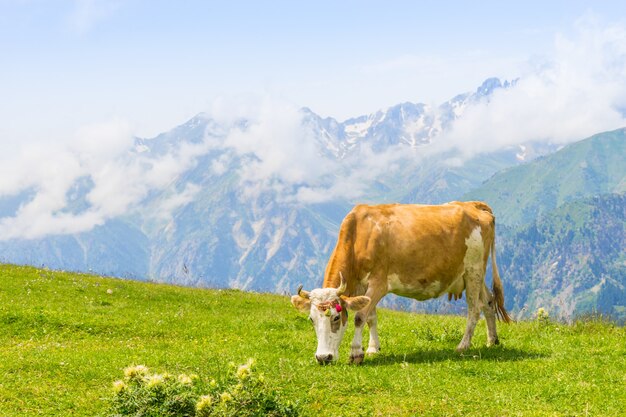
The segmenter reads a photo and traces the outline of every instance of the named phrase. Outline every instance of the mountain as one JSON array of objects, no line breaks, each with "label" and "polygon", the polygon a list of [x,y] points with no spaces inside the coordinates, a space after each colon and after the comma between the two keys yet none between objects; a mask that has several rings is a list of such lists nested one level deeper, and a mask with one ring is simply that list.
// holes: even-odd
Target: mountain
[{"label": "mountain", "polygon": [[[340,196],[324,203],[294,203],[281,201],[281,195],[270,188],[251,196],[242,191],[239,174],[247,156],[233,157],[228,150],[221,150],[199,159],[196,165],[173,183],[171,188],[181,191],[190,182],[199,186],[199,190],[193,201],[175,213],[167,224],[154,227],[141,226],[152,243],[150,276],[186,284],[216,287],[232,287],[262,291],[293,292],[300,282],[309,288],[319,286],[329,254],[334,246],[340,222],[356,201]],[[509,85],[488,79],[476,92],[459,96],[437,109],[421,104],[404,103],[369,115],[340,122],[332,118],[321,118],[308,109],[302,109],[303,123],[316,141],[318,151],[328,160],[337,164],[336,171],[321,179],[321,187],[331,189],[339,177],[348,177],[359,168],[361,153],[379,155],[399,149],[405,154],[394,169],[384,170],[370,181],[365,194],[367,198],[357,202],[405,202],[442,203],[458,197],[465,191],[475,187],[498,170],[519,163],[519,148],[511,148],[487,155],[480,155],[459,166],[446,163],[447,155],[425,159],[412,158],[412,153],[421,146],[427,146],[437,138],[436,132],[461,115],[465,107],[488,98],[497,88],[505,88]],[[218,173],[211,173],[206,167],[225,156],[226,166]],[[161,199],[168,198],[165,192],[146,203],[146,212],[154,212]],[[212,127],[209,133],[218,138],[227,129],[217,130]]]},{"label": "mountain", "polygon": [[[241,176],[262,157],[252,152],[241,151],[228,141],[235,135],[239,140],[256,127],[253,120],[238,120],[222,125],[205,114],[200,114],[182,125],[151,139],[137,138],[134,149],[124,158],[146,164],[168,163],[186,154],[195,155],[184,171],[173,178],[167,187],[151,190],[139,207],[123,216],[111,219],[87,232],[28,240],[18,239],[0,241],[0,260],[127,277],[173,282],[188,285],[237,288],[276,292],[293,291],[300,281],[309,287],[320,285],[327,257],[333,247],[340,222],[355,202],[408,202],[439,203],[448,201],[475,187],[498,170],[521,162],[518,147],[487,155],[480,155],[465,163],[451,165],[445,161],[450,155],[420,159],[420,149],[427,147],[471,105],[487,100],[494,91],[511,86],[496,79],[488,79],[474,92],[461,94],[438,107],[417,103],[405,103],[341,122],[331,118],[322,118],[306,107],[300,111],[302,149],[320,155],[315,162],[327,166],[329,172],[321,172],[316,183],[293,183],[274,178],[267,184],[247,184]],[[368,197],[357,200],[340,194],[326,201],[298,202],[284,196],[279,189],[293,188],[331,190],[341,180],[362,174],[372,178],[358,179],[365,188],[359,195]],[[79,214],[90,206],[88,195],[94,184],[90,177],[84,177],[74,185],[67,197],[69,213]],[[0,197],[0,215],[8,218],[35,195],[32,189],[16,196]],[[367,157],[374,166],[374,171],[361,167],[363,157]],[[389,162],[390,166],[377,167],[377,157]],[[312,138],[312,146],[307,145],[306,137]]]},{"label": "mountain", "polygon": [[498,228],[498,262],[512,310],[520,312],[521,316],[530,316],[540,307],[547,309],[555,316],[568,319],[584,313],[601,312],[623,321],[626,317],[626,251],[626,214],[626,128],[602,133],[564,147],[558,151],[525,164],[508,168],[496,174],[479,187],[465,195],[463,199],[488,201],[497,216]]},{"label": "mountain", "polygon": [[138,226],[128,220],[119,218],[107,221],[104,225],[94,227],[91,231],[69,235],[57,235],[39,239],[15,239],[0,241],[0,262],[45,267],[73,271],[93,272],[104,275],[124,277],[141,280],[149,280],[150,243],[147,237]]},{"label": "mountain", "polygon": [[436,107],[426,104],[405,102],[374,113],[353,118],[340,122],[333,118],[322,118],[308,108],[303,108],[304,121],[316,134],[328,155],[332,155],[338,158],[343,158],[356,148],[363,145],[369,146],[375,151],[381,151],[386,149],[390,146],[401,144],[411,147],[417,147],[431,143],[457,119],[461,117],[468,107],[483,101],[488,101],[495,91],[512,87],[516,83],[507,81],[503,83],[497,78],[489,78],[472,93],[459,94],[452,99]]},{"label": "mountain", "polygon": [[530,316],[540,307],[546,309],[552,317],[567,319],[583,314],[596,312],[608,315],[621,322],[626,321],[626,231],[626,194],[607,194],[568,202],[527,225],[508,231],[498,242],[498,263],[503,274],[508,304],[522,316]]},{"label": "mountain", "polygon": [[523,165],[509,168],[491,178],[481,186],[466,194],[463,198],[469,200],[487,200],[498,215],[500,224],[515,225],[525,224],[548,213],[566,202],[578,199],[606,193],[626,193],[626,129],[619,129],[614,131],[602,133],[569,145],[557,152]]},{"label": "mountain", "polygon": [[[150,189],[137,207],[86,232],[35,239],[0,240],[1,261],[204,287],[231,288],[282,293],[294,291],[300,282],[308,288],[320,286],[327,259],[336,241],[339,224],[355,202],[441,203],[457,199],[482,199],[492,206],[498,218],[498,253],[507,293],[507,307],[526,311],[540,304],[550,308],[548,301],[534,294],[547,288],[536,282],[547,262],[554,264],[558,251],[569,251],[590,259],[589,251],[606,244],[593,242],[573,248],[548,238],[553,223],[568,225],[558,210],[585,197],[624,193],[624,130],[602,134],[559,150],[549,144],[528,143],[460,160],[453,150],[429,155],[428,150],[471,106],[489,101],[496,90],[509,88],[512,84],[489,78],[474,92],[462,94],[437,107],[419,103],[404,103],[370,114],[342,121],[321,117],[305,107],[298,114],[299,125],[286,130],[297,136],[285,142],[273,128],[264,130],[253,120],[237,120],[222,124],[202,113],[182,125],[151,139],[137,138],[133,149],[123,156],[136,165],[183,167],[169,178],[166,186]],[[618,252],[613,251],[593,262],[593,276],[577,276],[576,293],[582,294],[574,308],[558,308],[563,316],[602,306],[623,306],[621,293],[608,290],[621,284]],[[92,178],[82,177],[67,195],[67,211],[78,215],[90,207],[89,194],[95,184]],[[464,303],[451,304],[438,300],[422,304],[389,296],[384,305],[422,311],[462,312]],[[17,195],[0,198],[0,217],[9,218],[36,194],[36,190],[27,190]],[[265,134],[268,146],[287,146],[278,154],[268,153],[253,141]],[[597,298],[583,296],[590,282],[606,279]],[[534,253],[527,248],[541,248],[526,236],[540,236],[526,230],[532,224],[542,233],[541,252]],[[619,223],[620,219],[607,208],[600,217],[605,225]],[[570,260],[560,273],[575,274],[574,268],[587,268],[587,264]],[[595,229],[594,239],[611,233]],[[554,294],[567,294],[554,282]],[[526,256],[516,250],[523,247],[535,256]],[[515,239],[526,242],[517,248]],[[297,161],[285,165],[285,158]]]}]

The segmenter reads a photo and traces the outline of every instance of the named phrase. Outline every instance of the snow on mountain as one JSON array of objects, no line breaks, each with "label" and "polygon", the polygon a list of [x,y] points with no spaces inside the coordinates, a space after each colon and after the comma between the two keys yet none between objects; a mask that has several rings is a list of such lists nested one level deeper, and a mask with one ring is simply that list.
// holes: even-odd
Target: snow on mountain
[{"label": "snow on mountain", "polygon": [[516,83],[507,81],[503,83],[498,78],[490,78],[477,88],[475,92],[458,95],[452,99],[436,107],[426,104],[405,102],[374,113],[353,118],[340,122],[332,118],[322,118],[318,116],[310,109],[306,108],[302,109],[306,125],[314,130],[324,152],[328,155],[332,155],[340,159],[345,158],[349,153],[360,145],[370,146],[375,150],[381,150],[393,145],[401,144],[413,147],[418,147],[430,144],[452,123],[462,115],[467,107],[483,100],[488,100],[495,91],[512,87]]}]

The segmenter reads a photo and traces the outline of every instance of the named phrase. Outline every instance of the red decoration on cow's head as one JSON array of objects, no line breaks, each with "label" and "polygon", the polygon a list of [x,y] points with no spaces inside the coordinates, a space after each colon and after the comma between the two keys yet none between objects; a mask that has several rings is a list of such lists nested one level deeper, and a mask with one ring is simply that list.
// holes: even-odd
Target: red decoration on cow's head
[{"label": "red decoration on cow's head", "polygon": [[342,308],[340,304],[338,302],[335,306],[336,313],[337,311],[338,313],[342,311]]}]

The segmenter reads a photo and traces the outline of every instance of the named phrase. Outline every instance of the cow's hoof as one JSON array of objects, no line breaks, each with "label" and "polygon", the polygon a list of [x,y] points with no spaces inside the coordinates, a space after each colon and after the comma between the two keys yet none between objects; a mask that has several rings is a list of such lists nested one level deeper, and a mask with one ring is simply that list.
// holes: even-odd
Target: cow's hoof
[{"label": "cow's hoof", "polygon": [[350,357],[350,362],[351,364],[355,364],[357,365],[362,363],[364,359],[364,354],[360,353],[362,354],[352,355]]},{"label": "cow's hoof", "polygon": [[379,348],[371,347],[369,347],[366,352],[367,355],[369,356],[377,354],[380,350]]},{"label": "cow's hoof", "polygon": [[496,339],[492,341],[488,341],[487,346],[490,347],[497,345],[501,344],[500,343],[498,338],[494,338]]},{"label": "cow's hoof", "polygon": [[462,353],[466,351],[469,347],[470,346],[462,345],[461,344],[457,346],[455,350],[458,353]]}]

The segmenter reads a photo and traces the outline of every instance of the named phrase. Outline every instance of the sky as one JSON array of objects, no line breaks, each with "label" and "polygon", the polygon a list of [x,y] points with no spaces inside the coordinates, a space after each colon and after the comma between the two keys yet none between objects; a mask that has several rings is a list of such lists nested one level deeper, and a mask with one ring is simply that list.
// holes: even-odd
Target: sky
[{"label": "sky", "polygon": [[579,1],[474,2],[454,1],[318,1],[314,2],[270,1],[52,0],[0,0],[0,135],[4,141],[66,140],[84,126],[114,120],[124,120],[138,137],[152,137],[179,124],[223,100],[242,100],[249,96],[268,95],[310,108],[318,114],[343,120],[406,101],[438,104],[462,92],[474,90],[484,79],[495,76],[510,80],[522,76],[534,62],[552,54],[556,36],[569,36],[580,19],[595,18],[599,25],[625,24],[626,3],[622,1],[583,2]]},{"label": "sky", "polygon": [[[385,155],[365,154],[348,176],[328,188],[321,178],[337,167],[317,155],[313,139],[302,136],[298,108],[307,107],[320,115],[342,121],[404,102],[440,104],[460,93],[473,91],[489,76],[518,81],[514,88],[496,92],[489,102],[473,106],[430,148],[430,153],[456,148],[464,157],[531,140],[567,143],[604,130],[626,127],[626,1],[389,1],[296,1],[0,0],[0,200],[26,194],[30,199],[12,215],[0,216],[0,239],[27,238],[84,231],[138,207],[151,190],[164,188],[216,145],[234,155],[255,154],[254,164],[242,168],[240,175],[248,185],[278,187],[292,193],[291,198],[313,202],[350,193],[357,199],[366,182],[399,161],[396,149]],[[248,132],[235,132],[220,142],[181,146],[163,157],[128,159],[135,137],[150,138],[176,127],[201,112],[224,122],[243,116],[252,121]],[[88,177],[93,185],[88,195],[89,209],[77,214],[68,209],[69,197]],[[192,184],[163,204],[163,217],[195,197],[199,186]],[[214,162],[216,172],[228,166],[227,159]],[[293,188],[308,179],[308,188]]]}]

